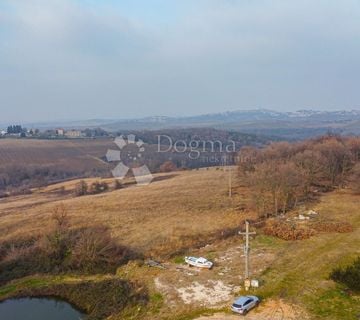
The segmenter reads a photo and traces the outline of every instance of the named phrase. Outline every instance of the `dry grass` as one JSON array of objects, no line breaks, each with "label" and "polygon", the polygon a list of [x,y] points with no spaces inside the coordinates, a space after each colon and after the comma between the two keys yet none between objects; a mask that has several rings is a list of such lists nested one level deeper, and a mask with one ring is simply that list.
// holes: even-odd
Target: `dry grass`
[{"label": "dry grass", "polygon": [[[61,202],[65,205],[75,226],[90,226],[103,224],[109,226],[113,237],[121,243],[149,255],[153,252],[167,254],[182,247],[185,243],[190,246],[199,239],[198,235],[202,235],[238,226],[244,218],[244,214],[232,208],[232,204],[227,195],[227,175],[221,170],[208,170],[192,171],[157,175],[156,180],[148,186],[130,186],[126,188],[101,194],[74,198],[70,195],[62,195],[56,191],[63,187],[67,190],[72,190],[78,181],[71,181],[36,190],[32,195],[22,196],[0,200],[1,234],[1,239],[13,239],[20,236],[43,233],[50,222],[51,213],[54,207]],[[95,179],[88,179],[89,183]],[[234,202],[238,201],[235,196]]]},{"label": "dry grass", "polygon": [[[33,194],[0,200],[0,240],[17,238],[21,236],[43,233],[49,224],[53,208],[60,202],[64,203],[75,226],[79,226],[104,224],[109,226],[113,235],[121,244],[130,246],[148,255],[166,254],[183,247],[184,243],[191,248],[195,242],[209,234],[239,225],[245,217],[252,216],[239,208],[247,201],[245,189],[239,189],[231,203],[227,195],[227,174],[220,170],[211,169],[157,175],[158,180],[145,187],[130,186],[126,188],[97,195],[74,197],[68,194],[62,195],[56,191],[63,187],[71,191],[78,181],[72,181],[35,190]],[[359,197],[346,191],[337,191],[322,196],[312,209],[318,212],[321,217],[334,221],[346,221],[353,226],[354,231],[349,233],[321,233],[302,241],[284,241],[267,236],[256,237],[252,242],[252,271],[263,280],[263,286],[255,293],[264,297],[281,298],[306,308],[315,319],[356,319],[356,315],[360,313],[358,298],[345,295],[328,277],[332,269],[339,265],[345,265],[359,255],[360,231]],[[194,281],[222,281],[227,285],[237,286],[242,283],[243,264],[242,251],[243,240],[240,236],[191,252],[213,259],[216,264],[214,270],[198,275],[189,275],[184,271],[178,271],[173,264],[165,271],[143,267],[125,267],[119,270],[119,276],[145,281],[154,297],[158,297],[154,283],[155,277],[173,289],[178,310],[162,306],[158,316],[151,314],[141,319],[178,319],[172,314],[177,311],[180,319],[184,319],[185,310],[200,312],[200,307],[186,306],[176,295],[176,289]],[[172,297],[166,292],[166,300]]]},{"label": "dry grass", "polygon": [[113,148],[114,144],[111,139],[91,140],[49,140],[9,139],[0,139],[0,168],[11,165],[24,166],[29,166],[33,165],[40,166],[42,165],[46,166],[50,164],[64,169],[75,170],[91,170],[100,166],[106,165],[100,158],[105,155],[108,148]]}]

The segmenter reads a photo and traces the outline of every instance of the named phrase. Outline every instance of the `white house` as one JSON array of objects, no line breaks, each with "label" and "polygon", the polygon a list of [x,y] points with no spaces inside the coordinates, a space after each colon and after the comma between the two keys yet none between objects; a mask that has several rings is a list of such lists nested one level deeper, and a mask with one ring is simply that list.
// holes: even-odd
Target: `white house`
[{"label": "white house", "polygon": [[59,129],[56,129],[56,135],[60,136],[64,136],[65,132],[65,130],[61,128],[57,128]]}]

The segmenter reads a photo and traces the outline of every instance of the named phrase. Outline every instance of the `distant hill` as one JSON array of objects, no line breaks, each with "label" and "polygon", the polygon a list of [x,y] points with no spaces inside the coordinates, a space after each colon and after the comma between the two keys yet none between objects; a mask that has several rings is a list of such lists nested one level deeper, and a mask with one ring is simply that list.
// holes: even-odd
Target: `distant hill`
[{"label": "distant hill", "polygon": [[301,110],[294,112],[281,112],[264,109],[256,109],[252,110],[236,111],[187,117],[151,117],[139,119],[112,121],[114,122],[100,125],[102,128],[113,131],[122,130],[154,130],[165,129],[206,127],[227,130],[234,130],[239,132],[269,136],[276,136],[280,138],[291,140],[301,139],[324,134],[330,132],[342,134],[360,134],[360,110],[342,111],[329,111]]},{"label": "distant hill", "polygon": [[255,109],[253,110],[244,110],[185,117],[174,117],[158,116],[135,119],[110,120],[102,119],[94,119],[90,120],[46,123],[28,124],[34,127],[45,128],[60,126],[66,128],[89,128],[100,127],[108,131],[151,130],[174,129],[201,128],[211,128],[223,130],[232,130],[245,133],[276,137],[283,139],[292,140],[302,139],[324,134],[329,132],[341,134],[360,134],[360,110],[325,111],[309,110],[300,110],[293,112],[281,112],[265,109]]}]

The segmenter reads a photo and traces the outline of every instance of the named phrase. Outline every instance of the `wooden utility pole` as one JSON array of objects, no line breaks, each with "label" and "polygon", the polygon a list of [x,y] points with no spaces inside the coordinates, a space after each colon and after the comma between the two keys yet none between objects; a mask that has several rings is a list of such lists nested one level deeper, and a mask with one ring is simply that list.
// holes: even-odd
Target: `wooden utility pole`
[{"label": "wooden utility pole", "polygon": [[249,259],[250,251],[249,240],[249,236],[252,235],[256,234],[256,232],[249,232],[249,222],[247,221],[245,221],[246,229],[245,233],[243,232],[241,232],[238,234],[245,235],[245,243],[244,247],[245,261],[245,280],[249,280],[250,273],[249,268]]},{"label": "wooden utility pole", "polygon": [[223,170],[225,173],[226,176],[226,171],[228,171],[228,195],[231,200],[232,196],[232,169],[229,163],[227,155],[226,154],[223,158],[222,162],[223,166]]},{"label": "wooden utility pole", "polygon": [[228,166],[229,174],[229,198],[232,198],[232,173],[231,166]]}]

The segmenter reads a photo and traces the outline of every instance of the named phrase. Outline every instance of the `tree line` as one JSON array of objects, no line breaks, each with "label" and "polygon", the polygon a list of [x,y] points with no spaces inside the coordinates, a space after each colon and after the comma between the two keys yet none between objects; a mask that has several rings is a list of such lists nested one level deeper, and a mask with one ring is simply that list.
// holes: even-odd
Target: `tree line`
[{"label": "tree line", "polygon": [[281,142],[273,143],[266,147],[261,149],[250,147],[243,147],[239,155],[238,164],[240,180],[244,186],[248,187],[251,191],[253,203],[260,216],[267,217],[273,215],[284,214],[290,209],[295,207],[299,202],[310,198],[314,193],[331,190],[337,187],[343,187],[348,183],[356,192],[360,192],[360,138],[356,137],[328,136],[318,138],[295,143]]},{"label": "tree line", "polygon": [[23,132],[24,132],[25,128],[24,130],[21,125],[10,125],[9,127],[8,125],[7,132],[9,134],[19,134]]}]

